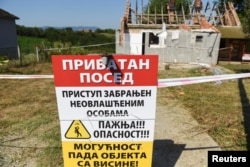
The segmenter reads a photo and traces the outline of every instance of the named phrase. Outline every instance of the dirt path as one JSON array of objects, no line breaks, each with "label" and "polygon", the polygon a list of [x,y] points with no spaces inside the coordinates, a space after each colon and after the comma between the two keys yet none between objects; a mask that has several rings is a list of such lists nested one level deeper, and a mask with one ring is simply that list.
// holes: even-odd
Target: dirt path
[{"label": "dirt path", "polygon": [[200,128],[198,123],[191,117],[187,110],[183,109],[177,101],[172,103],[165,106],[157,106],[156,116],[155,133],[155,138],[153,160],[153,167],[203,167],[207,166],[207,154],[208,150],[220,150],[218,145],[204,130]]}]

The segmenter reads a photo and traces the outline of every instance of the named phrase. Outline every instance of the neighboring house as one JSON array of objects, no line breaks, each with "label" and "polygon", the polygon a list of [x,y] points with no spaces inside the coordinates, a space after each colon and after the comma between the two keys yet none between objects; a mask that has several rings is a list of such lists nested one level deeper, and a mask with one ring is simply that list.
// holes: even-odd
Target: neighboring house
[{"label": "neighboring house", "polygon": [[6,56],[10,59],[18,59],[18,43],[16,29],[16,25],[15,20],[20,18],[2,9],[0,9],[0,56]]},{"label": "neighboring house", "polygon": [[[217,64],[219,55],[221,37],[223,34],[216,28],[219,26],[227,26],[230,24],[231,27],[240,27],[240,23],[239,20],[229,20],[232,18],[238,18],[237,14],[228,12],[229,10],[225,9],[227,13],[219,12],[219,7],[208,2],[206,5],[202,6],[202,0],[194,0],[194,3],[189,5],[189,10],[184,6],[178,9],[181,11],[176,11],[175,1],[171,0],[166,4],[162,4],[154,8],[158,11],[158,13],[154,11],[150,13],[150,9],[146,9],[143,4],[139,12],[137,1],[134,10],[131,6],[130,0],[127,0],[126,10],[124,16],[121,21],[121,29],[116,31],[116,53],[123,54],[133,54],[138,55],[151,54],[155,54],[159,55],[159,62],[180,63],[204,63],[213,65]],[[229,3],[225,8],[229,6],[230,10],[233,9]],[[220,15],[216,15],[218,12]]]},{"label": "neighboring house", "polygon": [[219,60],[234,61],[242,61],[243,52],[248,51],[249,53],[249,35],[248,35],[244,33],[243,32],[241,27],[218,27],[218,28],[222,35],[221,37],[220,48],[224,48],[226,49],[221,49],[219,53]]}]

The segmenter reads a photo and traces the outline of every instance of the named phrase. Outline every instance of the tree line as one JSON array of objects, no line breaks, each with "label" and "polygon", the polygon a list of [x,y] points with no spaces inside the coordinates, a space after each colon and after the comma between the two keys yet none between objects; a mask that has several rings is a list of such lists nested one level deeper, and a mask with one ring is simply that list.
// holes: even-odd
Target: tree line
[{"label": "tree line", "polygon": [[[111,29],[96,29],[95,31],[89,30],[74,31],[71,27],[61,28],[62,29],[50,27],[44,29],[36,27],[28,27],[17,25],[17,32],[19,44],[22,55],[27,55],[32,53],[36,53],[39,49],[39,55],[41,60],[47,61],[51,61],[51,55],[58,54],[79,54],[100,53],[115,53],[115,30]],[[97,45],[102,44],[104,45]],[[57,48],[59,49],[52,49]]]},{"label": "tree line", "polygon": [[111,29],[103,29],[105,30],[99,29],[94,30],[96,31],[89,30],[75,31],[70,27],[63,28],[61,29],[50,27],[46,28],[46,29],[35,27],[28,27],[17,25],[17,35],[22,36],[30,37],[43,38],[50,42],[54,42],[59,41],[63,43],[67,43],[70,42],[72,46],[77,45],[87,45],[101,43],[107,43],[114,42],[115,40],[115,30]]}]

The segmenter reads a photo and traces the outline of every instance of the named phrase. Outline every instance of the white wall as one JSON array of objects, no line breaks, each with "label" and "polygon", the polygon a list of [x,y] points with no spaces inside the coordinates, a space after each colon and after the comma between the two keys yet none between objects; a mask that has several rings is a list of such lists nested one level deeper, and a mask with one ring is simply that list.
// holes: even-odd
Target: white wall
[{"label": "white wall", "polygon": [[[138,55],[142,54],[142,33],[129,33],[131,34],[126,34],[130,36],[129,38],[131,40],[129,41],[126,40],[126,42],[129,42],[130,52],[130,54],[134,54]],[[125,38],[127,39],[126,36]]]}]

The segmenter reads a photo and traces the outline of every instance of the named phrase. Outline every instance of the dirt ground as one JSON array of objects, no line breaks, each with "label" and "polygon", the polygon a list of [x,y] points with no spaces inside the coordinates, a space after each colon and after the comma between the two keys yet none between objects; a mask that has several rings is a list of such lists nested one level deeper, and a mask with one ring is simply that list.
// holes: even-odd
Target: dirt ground
[{"label": "dirt ground", "polygon": [[177,102],[171,102],[171,104],[164,106],[157,106],[155,125],[155,136],[153,156],[153,167],[203,167],[207,166],[207,154],[209,150],[221,150],[218,145],[204,130],[200,129],[198,124],[190,115],[187,110],[183,109]]},{"label": "dirt ground", "polygon": [[[217,143],[202,129],[194,118],[190,114],[187,110],[185,110],[181,103],[176,100],[169,100],[165,106],[157,105],[156,114],[155,125],[155,129],[153,159],[153,167],[207,167],[207,155],[209,150],[213,151],[217,150],[221,150]],[[180,66],[182,68],[192,68],[197,65],[186,65],[186,67]],[[160,66],[161,70],[165,67]]]}]

